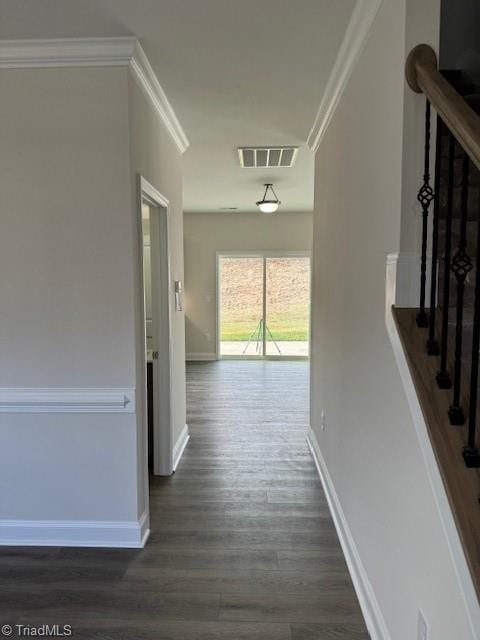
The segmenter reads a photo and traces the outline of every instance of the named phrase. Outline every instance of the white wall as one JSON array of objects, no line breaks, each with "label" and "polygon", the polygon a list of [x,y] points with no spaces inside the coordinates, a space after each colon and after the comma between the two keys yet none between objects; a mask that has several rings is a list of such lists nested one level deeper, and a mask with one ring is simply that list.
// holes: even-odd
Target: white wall
[{"label": "white wall", "polygon": [[[141,173],[170,200],[172,279],[183,279],[182,183],[181,156],[160,119],[126,68],[83,68],[0,71],[0,141],[0,298],[2,302],[0,329],[0,388],[136,388],[136,413],[0,413],[0,543],[26,530],[31,543],[52,533],[60,544],[71,534],[77,544],[94,544],[98,533],[108,545],[110,534],[122,543],[122,535],[135,544],[143,532],[139,526],[148,504],[143,395],[144,376],[143,357],[144,352],[141,277],[141,227],[138,211],[137,173]],[[173,402],[176,436],[185,425],[184,323],[182,312],[173,315]],[[67,521],[80,522],[80,528],[49,528]]]},{"label": "white wall", "polygon": [[[9,70],[0,72],[0,216],[0,296],[1,302],[0,343],[0,387],[135,387],[135,355],[132,231],[130,196],[127,83],[127,69],[96,69]],[[1,485],[0,520],[76,520],[137,521],[135,415],[1,413],[0,418],[0,470]]]},{"label": "white wall", "polygon": [[313,218],[311,213],[283,212],[270,216],[257,213],[226,213],[218,212],[208,213],[193,212],[184,214],[185,280],[186,330],[186,345],[187,357],[206,357],[215,358],[216,352],[216,252],[243,251],[310,251],[312,247],[312,232]]},{"label": "white wall", "polygon": [[[432,22],[437,24],[435,11],[413,20],[414,11],[425,11],[424,3],[401,0],[384,0],[364,49],[316,155],[314,234],[313,352],[312,367],[312,425],[363,564],[378,601],[392,640],[417,639],[417,611],[421,608],[429,624],[431,640],[468,640],[473,638],[415,431],[384,323],[386,254],[400,250],[400,237],[416,239],[409,227],[413,219],[401,226],[403,136],[412,147],[423,144],[422,137],[411,137],[415,127],[403,129],[404,103],[404,62],[412,34],[410,30],[415,25],[417,39],[429,38]],[[320,410],[326,410],[326,431],[320,430]],[[418,24],[426,29],[423,38]]]},{"label": "white wall", "polygon": [[[169,202],[171,270],[171,280],[184,280],[183,267],[183,221],[182,198],[182,156],[153,107],[150,101],[138,85],[134,75],[129,72],[129,110],[131,147],[130,151],[132,191],[132,210],[138,205],[136,178],[139,173],[158,190]],[[176,442],[186,422],[185,371],[185,320],[183,312],[172,312],[172,368],[173,442]],[[142,309],[143,291],[138,287],[140,280],[141,259],[138,253],[139,243],[138,238],[141,228],[137,224],[135,241],[136,289],[136,330],[138,350],[136,356],[137,378],[138,384],[144,386],[144,377],[143,354],[141,348],[144,328]],[[138,468],[140,474],[144,464],[145,444],[143,440],[143,415],[138,411],[138,453],[140,462]],[[147,488],[139,475],[139,514],[145,502]]]}]

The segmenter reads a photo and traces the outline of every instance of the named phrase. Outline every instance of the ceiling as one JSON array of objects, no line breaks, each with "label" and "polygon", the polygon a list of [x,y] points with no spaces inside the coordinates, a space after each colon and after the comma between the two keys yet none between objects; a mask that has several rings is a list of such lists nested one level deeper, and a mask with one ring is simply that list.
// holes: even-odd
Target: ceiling
[{"label": "ceiling", "polygon": [[[0,39],[135,35],[140,41],[190,141],[190,146],[184,156],[184,207],[186,211],[217,211],[224,207],[238,207],[240,211],[256,211],[255,203],[262,195],[264,182],[273,182],[284,211],[307,211],[313,209],[313,155],[305,144],[356,0],[0,0]],[[300,149],[294,168],[241,169],[238,159],[237,146],[298,145]]]}]

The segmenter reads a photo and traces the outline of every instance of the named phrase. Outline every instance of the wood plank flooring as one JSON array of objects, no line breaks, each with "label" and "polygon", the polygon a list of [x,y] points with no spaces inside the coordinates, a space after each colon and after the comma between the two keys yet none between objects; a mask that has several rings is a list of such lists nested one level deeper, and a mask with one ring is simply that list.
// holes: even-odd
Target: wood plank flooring
[{"label": "wood plank flooring", "polygon": [[72,624],[74,638],[112,640],[363,640],[369,639],[338,541],[305,439],[308,422],[308,362],[285,362],[227,361],[187,365],[188,421],[191,439],[176,473],[170,478],[151,479],[151,538],[144,550],[41,548],[0,548],[0,623]]}]

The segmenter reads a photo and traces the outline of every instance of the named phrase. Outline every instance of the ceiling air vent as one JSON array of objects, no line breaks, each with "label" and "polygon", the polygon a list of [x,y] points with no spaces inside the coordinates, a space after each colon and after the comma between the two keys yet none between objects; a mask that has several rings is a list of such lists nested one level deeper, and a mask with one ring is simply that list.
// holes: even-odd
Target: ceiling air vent
[{"label": "ceiling air vent", "polygon": [[267,168],[290,167],[294,164],[299,147],[243,147],[238,149],[240,163],[242,168]]}]

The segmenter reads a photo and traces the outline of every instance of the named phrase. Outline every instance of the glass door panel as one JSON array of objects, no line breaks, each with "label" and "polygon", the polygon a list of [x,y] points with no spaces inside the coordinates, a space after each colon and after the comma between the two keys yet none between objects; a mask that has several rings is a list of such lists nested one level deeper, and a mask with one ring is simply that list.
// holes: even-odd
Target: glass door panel
[{"label": "glass door panel", "polygon": [[220,256],[219,261],[219,328],[220,356],[263,356],[263,316],[264,266],[263,257],[234,257]]},{"label": "glass door panel", "polygon": [[266,340],[266,356],[280,356],[308,357],[309,353],[310,297],[310,259],[306,257],[273,257],[266,257],[266,316],[265,320]]}]

